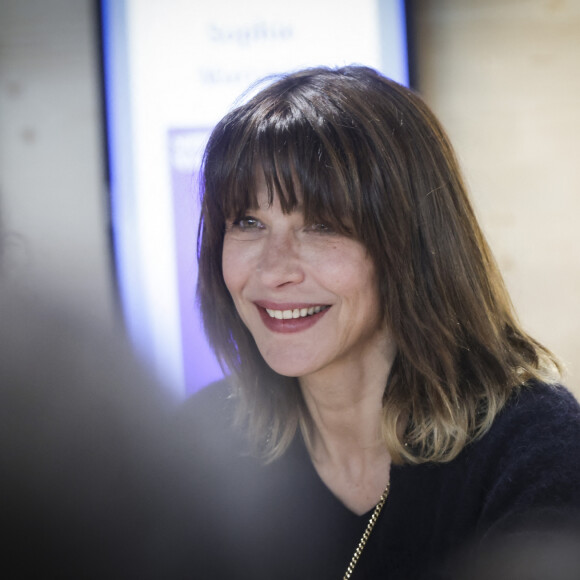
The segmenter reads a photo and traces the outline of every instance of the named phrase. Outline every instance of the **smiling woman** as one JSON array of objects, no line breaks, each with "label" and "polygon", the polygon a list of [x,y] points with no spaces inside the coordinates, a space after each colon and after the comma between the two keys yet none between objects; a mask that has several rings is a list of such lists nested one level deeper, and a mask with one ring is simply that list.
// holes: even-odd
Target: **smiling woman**
[{"label": "smiling woman", "polygon": [[436,578],[466,541],[500,530],[519,529],[538,512],[580,507],[580,409],[568,392],[555,384],[559,365],[550,352],[522,330],[515,316],[500,275],[473,212],[452,149],[440,124],[418,96],[367,67],[309,69],[281,77],[231,112],[215,127],[204,155],[202,220],[199,237],[199,295],[206,333],[230,378],[193,398],[185,414],[193,425],[205,425],[216,465],[228,470],[213,499],[226,528],[235,538],[236,577],[251,578]]}]

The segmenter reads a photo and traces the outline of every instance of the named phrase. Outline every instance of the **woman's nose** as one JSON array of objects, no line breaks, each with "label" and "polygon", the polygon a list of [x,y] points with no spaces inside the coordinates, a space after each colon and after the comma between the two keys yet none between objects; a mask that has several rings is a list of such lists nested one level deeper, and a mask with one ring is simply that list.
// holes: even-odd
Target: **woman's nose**
[{"label": "woman's nose", "polygon": [[265,242],[257,269],[263,283],[268,286],[273,288],[282,286],[288,284],[301,282],[304,278],[303,264],[300,255],[299,243],[294,232],[284,232],[270,236]]}]

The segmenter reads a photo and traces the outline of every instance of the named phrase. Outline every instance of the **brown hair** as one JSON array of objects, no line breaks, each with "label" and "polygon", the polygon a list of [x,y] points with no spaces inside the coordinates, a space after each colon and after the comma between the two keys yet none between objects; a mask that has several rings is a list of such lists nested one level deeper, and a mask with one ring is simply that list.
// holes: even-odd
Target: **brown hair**
[{"label": "brown hair", "polygon": [[[454,458],[469,441],[485,433],[515,387],[533,379],[547,379],[551,371],[559,368],[551,353],[524,332],[517,321],[500,274],[475,217],[451,146],[439,122],[420,98],[410,90],[365,67],[352,66],[336,69],[316,68],[285,75],[230,112],[214,129],[204,155],[202,217],[198,241],[199,263],[198,295],[207,335],[220,361],[234,375],[251,435],[268,460],[282,454],[299,425],[308,433],[308,415],[296,379],[279,376],[265,364],[247,328],[242,324],[224,282],[221,264],[225,220],[240,215],[254,204],[256,168],[262,167],[270,196],[278,195],[283,211],[291,211],[298,203],[295,184],[301,189],[306,221],[322,219],[334,228],[361,241],[375,264],[385,321],[397,345],[397,354],[384,395],[383,439],[394,461],[445,461]],[[403,440],[396,426],[402,419],[408,424]]]}]

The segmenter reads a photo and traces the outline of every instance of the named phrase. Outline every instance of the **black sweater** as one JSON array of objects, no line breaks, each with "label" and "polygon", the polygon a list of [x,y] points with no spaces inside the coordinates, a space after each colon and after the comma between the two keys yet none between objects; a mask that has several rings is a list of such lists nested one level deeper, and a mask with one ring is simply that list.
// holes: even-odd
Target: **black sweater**
[{"label": "black sweater", "polygon": [[[566,389],[537,384],[520,389],[497,417],[487,435],[465,448],[458,457],[449,463],[395,466],[391,468],[391,492],[352,578],[424,579],[451,577],[450,567],[457,557],[496,538],[549,525],[560,525],[563,513],[574,522],[574,511],[580,509],[580,406]],[[208,387],[187,402],[182,416],[184,429],[194,428],[191,437],[197,437],[196,452],[191,454],[195,483],[192,487],[196,512],[191,515],[191,577],[267,579],[341,579],[371,515],[355,516],[327,488],[316,473],[299,435],[282,458],[266,466],[246,453],[243,437],[232,428],[232,411],[225,381]]]}]

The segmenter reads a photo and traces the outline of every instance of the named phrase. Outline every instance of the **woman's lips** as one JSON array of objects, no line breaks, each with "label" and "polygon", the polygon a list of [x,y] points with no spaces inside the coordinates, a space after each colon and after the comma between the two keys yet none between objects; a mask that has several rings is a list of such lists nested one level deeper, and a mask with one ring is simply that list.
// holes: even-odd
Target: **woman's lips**
[{"label": "woman's lips", "polygon": [[268,329],[274,332],[285,333],[299,332],[308,329],[321,319],[331,307],[327,305],[294,305],[286,304],[282,305],[266,304],[256,304],[263,322]]}]

